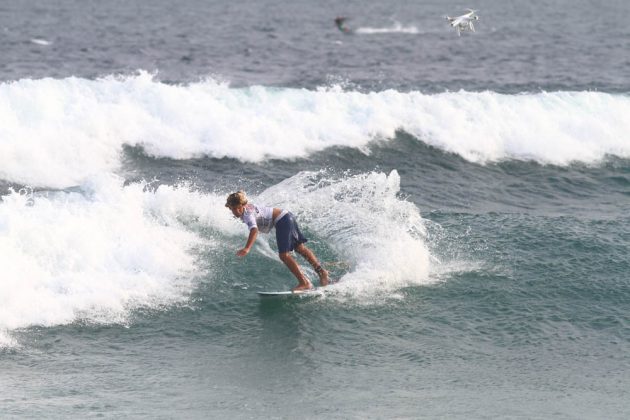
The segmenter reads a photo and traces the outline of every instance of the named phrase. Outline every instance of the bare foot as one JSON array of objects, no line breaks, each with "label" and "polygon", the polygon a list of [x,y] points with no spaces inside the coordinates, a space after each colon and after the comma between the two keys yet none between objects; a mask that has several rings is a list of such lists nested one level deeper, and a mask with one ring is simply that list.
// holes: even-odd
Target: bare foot
[{"label": "bare foot", "polygon": [[312,283],[308,282],[305,284],[298,284],[296,287],[292,288],[292,290],[293,292],[309,290],[313,288],[313,287]]},{"label": "bare foot", "polygon": [[322,268],[318,271],[319,280],[320,282],[320,286],[326,286],[329,284],[329,280],[328,271]]}]

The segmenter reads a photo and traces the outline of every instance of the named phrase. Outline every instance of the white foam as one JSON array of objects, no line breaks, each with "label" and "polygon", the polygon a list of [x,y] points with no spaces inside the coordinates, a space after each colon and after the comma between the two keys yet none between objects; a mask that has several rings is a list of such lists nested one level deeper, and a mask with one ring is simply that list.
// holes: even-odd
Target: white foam
[{"label": "white foam", "polygon": [[393,139],[397,130],[404,130],[424,142],[472,161],[482,163],[506,159],[530,159],[543,163],[566,165],[574,161],[594,163],[609,154],[630,158],[630,118],[630,100],[629,96],[592,92],[563,92],[511,95],[488,92],[455,92],[429,95],[418,92],[400,92],[393,90],[365,93],[333,87],[314,90],[253,87],[237,89],[211,80],[183,86],[167,85],[156,81],[146,72],[136,76],[90,80],[76,78],[28,80],[0,84],[0,179],[31,185],[61,188],[81,184],[95,175],[118,170],[123,145],[142,146],[151,156],[184,159],[203,156],[235,158],[247,162],[259,162],[269,158],[293,159],[334,146],[344,146],[367,151],[371,141]]},{"label": "white foam", "polygon": [[203,225],[225,226],[228,232],[232,225],[222,206],[223,197],[191,192],[188,188],[162,186],[151,192],[144,184],[122,185],[122,180],[109,175],[93,179],[76,192],[41,193],[15,192],[2,197],[0,204],[0,265],[3,271],[0,286],[0,345],[15,345],[10,331],[35,325],[47,326],[68,324],[80,320],[107,323],[125,322],[132,310],[141,307],[152,307],[184,302],[195,285],[195,276],[200,273],[196,263],[197,249],[202,246],[207,250],[215,246],[211,238],[203,238],[182,221],[194,220]]}]

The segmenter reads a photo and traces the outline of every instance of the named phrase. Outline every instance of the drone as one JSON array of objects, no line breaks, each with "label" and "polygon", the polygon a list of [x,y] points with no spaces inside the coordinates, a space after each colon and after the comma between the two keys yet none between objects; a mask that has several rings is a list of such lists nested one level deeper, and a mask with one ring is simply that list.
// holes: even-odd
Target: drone
[{"label": "drone", "polygon": [[462,31],[468,31],[475,32],[473,21],[480,19],[476,14],[477,10],[465,9],[469,11],[462,15],[456,17],[452,17],[446,16],[446,20],[449,22],[450,26],[456,29],[459,37]]}]

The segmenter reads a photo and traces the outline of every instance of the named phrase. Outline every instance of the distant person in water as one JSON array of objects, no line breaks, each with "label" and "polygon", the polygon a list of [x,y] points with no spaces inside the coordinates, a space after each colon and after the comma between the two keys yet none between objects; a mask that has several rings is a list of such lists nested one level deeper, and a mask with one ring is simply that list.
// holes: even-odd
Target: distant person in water
[{"label": "distant person in water", "polygon": [[352,31],[346,26],[345,25],[345,21],[348,19],[344,17],[338,17],[336,18],[335,19],[335,23],[337,27],[341,32],[345,33],[349,33]]},{"label": "distant person in water", "polygon": [[277,208],[258,205],[248,202],[246,195],[242,190],[228,195],[225,206],[232,211],[233,215],[247,225],[249,229],[249,235],[245,247],[236,252],[238,256],[243,257],[249,253],[257,237],[259,231],[263,233],[269,233],[275,226],[278,251],[280,259],[297,279],[299,284],[291,290],[295,291],[312,289],[313,285],[302,272],[297,262],[290,252],[294,250],[305,258],[312,266],[318,275],[321,287],[329,284],[328,272],[322,267],[313,253],[305,244],[308,240],[302,235],[294,216],[291,212]]}]

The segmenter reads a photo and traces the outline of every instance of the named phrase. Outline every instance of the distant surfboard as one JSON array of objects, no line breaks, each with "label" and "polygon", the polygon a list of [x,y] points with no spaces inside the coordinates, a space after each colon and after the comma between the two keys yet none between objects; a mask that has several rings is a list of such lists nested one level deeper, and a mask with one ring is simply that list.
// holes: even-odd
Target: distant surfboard
[{"label": "distant surfboard", "polygon": [[47,46],[51,44],[51,42],[44,39],[34,38],[29,40],[31,41],[30,42],[34,44],[45,46]]}]

